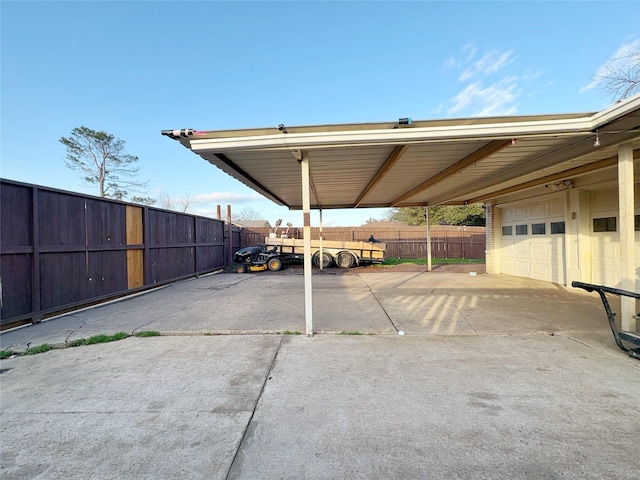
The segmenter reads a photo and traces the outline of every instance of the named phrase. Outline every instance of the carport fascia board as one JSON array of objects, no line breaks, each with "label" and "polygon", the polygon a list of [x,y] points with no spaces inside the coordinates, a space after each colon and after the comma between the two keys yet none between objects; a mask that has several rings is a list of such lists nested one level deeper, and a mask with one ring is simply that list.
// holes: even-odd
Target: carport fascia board
[{"label": "carport fascia board", "polygon": [[368,131],[348,130],[333,132],[327,132],[276,134],[257,136],[214,138],[205,139],[189,138],[190,147],[195,153],[220,152],[239,150],[280,149],[288,150],[299,148],[306,149],[361,145],[391,145],[435,141],[490,140],[509,139],[528,136],[569,136],[591,134],[598,127],[590,117],[578,119],[530,121],[524,122],[513,121],[500,124],[482,124],[440,127],[412,128]]},{"label": "carport fascia board", "polygon": [[[364,125],[336,125],[329,129],[318,126],[316,131],[298,133],[256,134],[254,129],[251,134],[242,136],[242,131],[228,131],[225,136],[213,138],[203,138],[187,137],[177,139],[197,153],[239,150],[267,149],[324,148],[331,146],[374,144],[391,145],[395,144],[418,143],[426,141],[461,140],[477,139],[481,140],[508,139],[528,136],[567,135],[594,133],[597,129],[634,110],[640,108],[640,94],[600,112],[577,117],[576,114],[558,115],[542,115],[538,117],[506,117],[504,122],[481,118],[460,119],[460,124],[450,124],[442,126],[427,126],[398,129],[388,128],[384,129],[360,130]],[[226,132],[212,132],[223,136]],[[433,125],[440,125],[435,120]]]}]

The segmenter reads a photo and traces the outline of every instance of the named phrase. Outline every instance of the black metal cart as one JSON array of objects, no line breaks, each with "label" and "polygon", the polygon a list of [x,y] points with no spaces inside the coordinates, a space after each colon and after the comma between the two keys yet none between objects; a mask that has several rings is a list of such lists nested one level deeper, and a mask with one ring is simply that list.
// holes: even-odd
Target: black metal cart
[{"label": "black metal cart", "polygon": [[[618,330],[615,324],[615,317],[616,313],[612,311],[605,293],[607,293],[639,299],[640,299],[640,294],[628,291],[610,287],[573,281],[571,285],[576,288],[581,288],[589,292],[597,292],[601,298],[609,323],[612,332],[617,345],[623,351],[633,358],[640,359],[640,336],[636,333],[622,331]],[[628,348],[625,343],[630,345]]]}]

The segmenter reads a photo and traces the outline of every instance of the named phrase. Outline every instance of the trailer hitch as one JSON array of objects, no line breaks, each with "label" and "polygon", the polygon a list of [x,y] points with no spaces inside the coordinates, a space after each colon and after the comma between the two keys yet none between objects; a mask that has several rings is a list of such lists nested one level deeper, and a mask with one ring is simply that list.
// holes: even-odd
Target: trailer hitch
[{"label": "trailer hitch", "polygon": [[[639,299],[640,299],[640,294],[615,288],[573,281],[571,285],[576,288],[581,288],[589,292],[597,292],[601,298],[609,323],[613,335],[616,343],[619,348],[633,358],[640,359],[640,335],[630,332],[619,331],[615,324],[615,319],[616,313],[612,311],[605,293],[607,293]],[[638,345],[638,347],[627,348],[622,342]]]}]

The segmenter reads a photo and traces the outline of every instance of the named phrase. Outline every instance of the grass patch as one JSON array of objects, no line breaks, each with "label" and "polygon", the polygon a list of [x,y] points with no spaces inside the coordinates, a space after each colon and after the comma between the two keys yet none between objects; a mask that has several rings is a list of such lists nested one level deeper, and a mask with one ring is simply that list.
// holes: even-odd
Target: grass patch
[{"label": "grass patch", "polygon": [[[439,258],[432,258],[432,264],[436,265],[441,264],[485,264],[485,259],[469,259],[451,258],[447,259]],[[388,258],[384,259],[382,266],[389,266],[405,264],[426,265],[427,263],[427,259],[423,257],[422,258],[408,259],[404,259]]]},{"label": "grass patch", "polygon": [[77,339],[72,341],[67,344],[68,347],[75,347],[83,345],[90,345],[95,344],[106,343],[121,340],[130,336],[124,332],[119,332],[112,335],[108,335],[102,334],[92,336],[88,338]]},{"label": "grass patch", "polygon": [[141,332],[137,332],[133,335],[136,337],[151,337],[160,336],[160,332],[156,331],[139,331]]},{"label": "grass patch", "polygon": [[53,347],[52,347],[46,343],[35,347],[31,347],[26,350],[24,354],[27,355],[32,355],[46,352],[52,350]]},{"label": "grass patch", "polygon": [[301,335],[301,332],[297,331],[286,330],[282,332],[279,332],[283,334],[286,335]]},{"label": "grass patch", "polygon": [[342,335],[362,335],[362,333],[358,331],[343,331],[338,334]]},{"label": "grass patch", "polygon": [[1,351],[0,352],[0,359],[5,359],[9,358],[16,353],[11,350],[3,350]]}]

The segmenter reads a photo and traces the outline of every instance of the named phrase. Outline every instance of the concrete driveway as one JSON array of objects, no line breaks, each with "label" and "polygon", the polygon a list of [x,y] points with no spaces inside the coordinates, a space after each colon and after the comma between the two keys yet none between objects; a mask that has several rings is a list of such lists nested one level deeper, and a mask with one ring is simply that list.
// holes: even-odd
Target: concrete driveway
[{"label": "concrete driveway", "polygon": [[615,348],[599,299],[582,291],[506,276],[445,273],[371,273],[364,271],[354,275],[314,274],[314,337],[281,333],[304,332],[303,277],[295,274],[219,274],[182,282],[152,292],[1,334],[2,349],[20,350],[44,343],[60,346],[71,340],[101,333],[159,330],[164,336],[145,338],[131,337],[118,342],[61,349],[1,361],[0,470],[2,478],[244,478],[496,478],[551,478],[635,479],[640,471],[637,437],[640,426],[640,363]]}]

